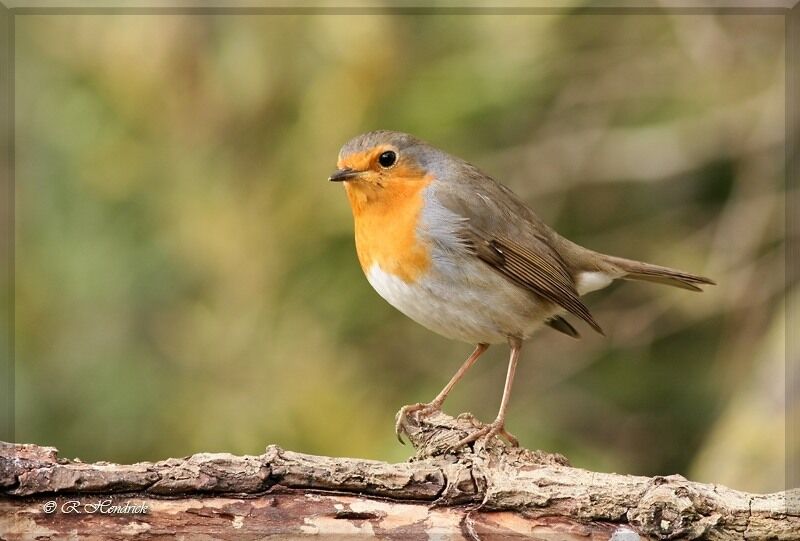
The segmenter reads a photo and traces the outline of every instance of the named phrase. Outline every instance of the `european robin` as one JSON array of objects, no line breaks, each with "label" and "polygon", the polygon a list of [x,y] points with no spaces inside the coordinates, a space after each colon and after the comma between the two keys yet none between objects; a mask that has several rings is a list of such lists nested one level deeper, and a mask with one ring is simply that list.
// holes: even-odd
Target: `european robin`
[{"label": "european robin", "polygon": [[379,130],[359,135],[345,144],[338,155],[337,169],[328,180],[343,183],[354,217],[356,254],[369,283],[384,299],[407,316],[431,330],[449,338],[476,344],[474,351],[433,401],[405,406],[398,412],[396,430],[399,439],[404,415],[427,415],[440,410],[449,392],[491,344],[507,342],[511,350],[503,395],[496,419],[462,439],[455,447],[500,435],[516,446],[519,442],[503,427],[521,346],[542,324],[576,338],[580,335],[561,314],[569,313],[583,320],[597,332],[603,332],[580,297],[586,293],[606,287],[615,279],[644,280],[701,292],[699,285],[715,283],[710,279],[674,269],[602,254],[575,244],[552,230],[508,188],[472,165],[406,133]]}]

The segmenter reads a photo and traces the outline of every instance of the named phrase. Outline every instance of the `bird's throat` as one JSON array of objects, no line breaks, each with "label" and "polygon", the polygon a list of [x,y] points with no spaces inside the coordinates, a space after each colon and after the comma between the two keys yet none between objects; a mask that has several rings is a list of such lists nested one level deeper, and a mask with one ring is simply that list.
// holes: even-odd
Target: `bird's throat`
[{"label": "bird's throat", "polygon": [[423,192],[432,179],[426,177],[412,180],[396,179],[382,186],[365,182],[346,182],[345,189],[354,215],[356,249],[361,266],[366,274],[375,263],[385,272],[396,276],[408,283],[417,281],[430,265],[430,256],[428,244],[418,237],[417,229],[424,203]]}]

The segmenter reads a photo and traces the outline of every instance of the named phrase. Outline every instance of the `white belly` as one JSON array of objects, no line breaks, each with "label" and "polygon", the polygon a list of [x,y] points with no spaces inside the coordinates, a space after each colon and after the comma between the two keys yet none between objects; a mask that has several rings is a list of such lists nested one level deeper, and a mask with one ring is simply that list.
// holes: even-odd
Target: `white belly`
[{"label": "white belly", "polygon": [[385,272],[376,264],[370,268],[367,277],[371,285],[384,299],[410,318],[429,329],[447,337],[471,343],[503,343],[511,336],[526,339],[549,317],[561,310],[551,304],[540,302],[531,294],[514,285],[480,261],[465,260],[458,266],[433,266],[425,278],[413,283],[407,283],[401,279]]}]

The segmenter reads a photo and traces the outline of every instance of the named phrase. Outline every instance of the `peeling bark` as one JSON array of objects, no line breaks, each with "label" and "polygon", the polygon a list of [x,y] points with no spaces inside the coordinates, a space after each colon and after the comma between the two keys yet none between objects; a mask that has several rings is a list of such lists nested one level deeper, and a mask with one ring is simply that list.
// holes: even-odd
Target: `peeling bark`
[{"label": "peeling bark", "polygon": [[800,540],[800,494],[797,490],[766,495],[748,494],[717,485],[693,483],[677,475],[653,478],[592,472],[569,466],[564,456],[508,447],[498,441],[453,453],[447,449],[477,425],[470,416],[451,417],[441,414],[425,419],[406,418],[404,428],[417,453],[409,463],[391,464],[375,461],[307,455],[270,446],[262,456],[201,453],[187,458],[126,465],[59,459],[55,448],[0,443],[0,538],[5,539],[60,539],[77,534],[86,539],[168,539],[178,532],[191,539],[260,539],[267,536],[289,539],[315,535],[334,538],[449,539],[507,539],[530,536],[541,539],[637,541],[641,539],[761,539]]}]

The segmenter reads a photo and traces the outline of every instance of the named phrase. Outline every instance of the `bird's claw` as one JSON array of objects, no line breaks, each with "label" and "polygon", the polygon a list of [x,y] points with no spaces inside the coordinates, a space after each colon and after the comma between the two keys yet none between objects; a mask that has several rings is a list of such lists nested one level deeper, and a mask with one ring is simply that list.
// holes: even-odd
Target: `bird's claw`
[{"label": "bird's claw", "polygon": [[452,447],[450,451],[455,451],[471,443],[481,441],[484,445],[494,437],[498,436],[505,439],[511,447],[518,447],[519,443],[518,439],[504,428],[504,421],[496,420],[491,423],[486,425],[465,437]]},{"label": "bird's claw", "polygon": [[408,417],[409,414],[415,413],[417,418],[441,411],[441,405],[434,402],[429,403],[417,403],[403,406],[397,413],[395,417],[395,432],[400,443],[406,445],[401,434],[406,433],[403,420]]}]

